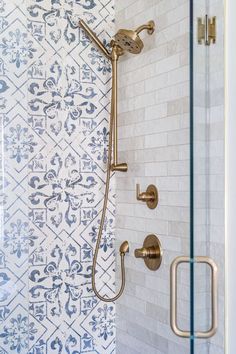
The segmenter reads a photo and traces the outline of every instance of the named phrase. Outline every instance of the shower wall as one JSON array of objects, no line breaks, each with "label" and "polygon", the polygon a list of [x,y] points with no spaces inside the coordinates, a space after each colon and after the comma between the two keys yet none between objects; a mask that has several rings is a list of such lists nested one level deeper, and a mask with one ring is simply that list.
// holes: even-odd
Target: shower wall
[{"label": "shower wall", "polygon": [[[115,309],[114,304],[107,305],[98,301],[91,290],[91,265],[102,205],[107,157],[107,150],[111,71],[110,64],[90,42],[78,25],[79,18],[83,18],[107,45],[113,33],[114,21],[113,0],[8,0],[0,2],[0,82],[1,152],[1,217],[3,223],[0,242],[0,353],[6,353],[91,353],[107,354],[114,352],[115,327],[114,323]],[[97,269],[98,288],[110,296],[114,289],[114,251],[113,247],[114,213],[114,193],[111,194],[100,258]]]},{"label": "shower wall", "polygon": [[[121,58],[119,89],[119,144],[121,160],[128,163],[129,169],[127,174],[117,174],[117,237],[120,242],[126,239],[130,242],[130,253],[126,258],[127,280],[125,292],[117,303],[117,353],[135,354],[140,353],[156,354],[173,353],[190,354],[189,340],[179,338],[172,333],[169,322],[170,312],[170,263],[176,256],[189,255],[189,105],[189,0],[163,1],[150,0],[144,1],[122,0],[116,2],[116,28],[135,28],[151,19],[156,22],[156,31],[154,35],[142,34],[145,43],[143,52],[139,56],[128,55]],[[144,238],[150,233],[158,235],[162,244],[164,253],[162,266],[158,271],[152,272],[146,268],[143,261],[134,258],[134,249],[142,246]],[[187,267],[185,271],[180,270],[178,315],[181,328],[189,328],[189,275]],[[135,191],[136,183],[140,183],[143,192],[149,184],[155,184],[159,191],[159,204],[156,210],[149,210],[146,205],[136,200]]]}]

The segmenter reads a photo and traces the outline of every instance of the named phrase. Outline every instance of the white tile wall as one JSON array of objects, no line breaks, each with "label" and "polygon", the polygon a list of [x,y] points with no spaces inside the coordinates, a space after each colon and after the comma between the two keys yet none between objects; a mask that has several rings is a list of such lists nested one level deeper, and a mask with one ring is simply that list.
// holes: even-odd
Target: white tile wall
[{"label": "white tile wall", "polygon": [[[126,259],[127,283],[125,293],[118,303],[117,310],[117,354],[155,353],[184,354],[190,353],[189,342],[178,338],[171,332],[169,322],[169,267],[173,258],[182,254],[189,255],[189,50],[189,1],[185,0],[116,1],[116,28],[134,28],[151,19],[155,20],[157,28],[154,36],[141,33],[145,46],[141,55],[125,55],[120,61],[119,98],[119,140],[120,158],[129,164],[128,174],[117,174],[117,243],[126,239],[131,243],[130,254]],[[223,92],[224,88],[223,71],[223,0],[194,1],[195,17],[207,14],[217,16],[217,44],[207,49],[196,44],[195,51],[195,173],[195,254],[211,256],[219,266],[220,287],[219,292],[219,328],[216,336],[210,341],[196,341],[195,349],[197,354],[224,354],[224,262],[224,172],[224,111]],[[196,269],[196,285],[195,322],[198,329],[206,329],[210,321],[209,269],[201,267]],[[155,273],[148,271],[141,260],[134,259],[133,250],[141,245],[147,233],[156,233],[160,238],[165,252],[162,267]],[[180,327],[189,329],[189,273],[186,267],[180,269],[178,314]],[[135,199],[135,184],[139,182],[144,190],[150,182],[156,184],[159,190],[160,198],[158,209],[151,211]]]},{"label": "white tile wall", "polygon": [[[127,283],[124,295],[119,300],[117,306],[117,354],[135,354],[139,353],[158,354],[189,354],[189,341],[178,338],[171,331],[169,322],[170,312],[169,270],[171,261],[177,256],[189,253],[189,116],[189,87],[188,42],[189,0],[174,0],[170,1],[152,0],[120,1],[116,1],[116,28],[135,28],[153,18],[156,24],[155,34],[150,36],[146,33],[141,34],[144,44],[144,51],[139,55],[124,55],[121,59],[119,65],[119,138],[120,160],[127,162],[129,167],[128,174],[117,174],[117,243],[127,239],[130,244],[130,254],[126,257]],[[157,272],[152,272],[146,269],[143,262],[134,258],[134,249],[141,246],[144,239],[151,232],[159,236],[164,250],[163,264]],[[189,306],[189,281],[188,269],[184,273],[181,268],[179,287],[179,323],[184,328],[188,328]],[[157,209],[150,210],[135,198],[135,183],[140,183],[143,190],[152,182],[158,187],[160,199]],[[119,258],[117,264],[119,270]]]}]

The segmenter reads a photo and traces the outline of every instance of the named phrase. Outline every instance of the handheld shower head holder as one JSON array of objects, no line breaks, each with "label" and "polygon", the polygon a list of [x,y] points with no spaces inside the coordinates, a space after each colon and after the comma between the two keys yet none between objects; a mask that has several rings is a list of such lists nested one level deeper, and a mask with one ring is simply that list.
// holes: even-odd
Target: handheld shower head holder
[{"label": "handheld shower head holder", "polygon": [[114,55],[118,57],[117,58],[123,55],[125,51],[123,51],[125,50],[121,48],[113,38],[110,43],[111,48],[112,48],[111,56],[114,60]]}]

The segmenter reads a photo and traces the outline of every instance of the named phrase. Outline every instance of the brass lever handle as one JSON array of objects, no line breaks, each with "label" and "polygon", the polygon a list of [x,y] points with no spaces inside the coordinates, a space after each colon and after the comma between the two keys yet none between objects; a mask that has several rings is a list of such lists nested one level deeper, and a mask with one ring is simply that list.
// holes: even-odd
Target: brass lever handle
[{"label": "brass lever handle", "polygon": [[153,185],[149,185],[146,191],[141,193],[140,190],[140,186],[138,183],[136,186],[136,197],[138,201],[141,201],[146,202],[147,206],[151,209],[155,209],[158,203],[158,192],[157,188]]}]

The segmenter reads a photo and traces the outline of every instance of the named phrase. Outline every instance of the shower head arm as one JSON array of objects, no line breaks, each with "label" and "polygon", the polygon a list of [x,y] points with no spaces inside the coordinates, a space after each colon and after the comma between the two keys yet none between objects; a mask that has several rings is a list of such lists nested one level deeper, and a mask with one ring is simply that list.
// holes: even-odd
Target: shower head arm
[{"label": "shower head arm", "polygon": [[153,34],[153,33],[155,29],[155,25],[154,21],[149,21],[147,24],[139,26],[139,27],[134,31],[138,34],[144,30],[147,30],[148,34],[151,34],[149,35]]},{"label": "shower head arm", "polygon": [[83,20],[80,20],[79,23],[80,25],[87,34],[95,43],[105,56],[110,60],[111,60],[111,54],[103,44],[100,40],[95,34]]}]

